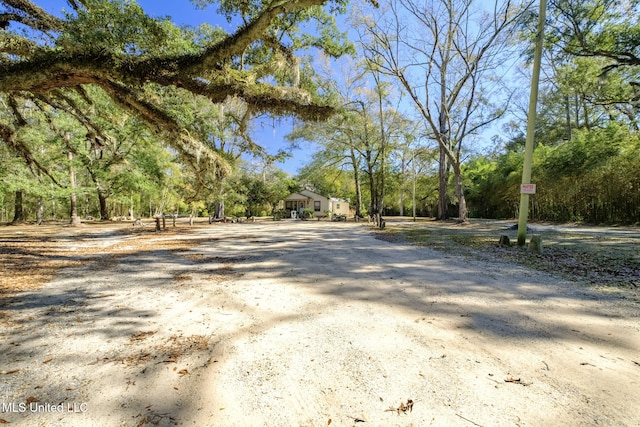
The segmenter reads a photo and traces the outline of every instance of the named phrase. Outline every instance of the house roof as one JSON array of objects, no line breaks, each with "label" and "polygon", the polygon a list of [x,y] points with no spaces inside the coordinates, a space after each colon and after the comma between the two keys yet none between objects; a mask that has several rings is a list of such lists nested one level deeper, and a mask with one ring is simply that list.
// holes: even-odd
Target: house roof
[{"label": "house roof", "polygon": [[314,196],[307,196],[310,197],[316,196],[327,199],[327,197],[309,190],[308,190],[304,189],[306,190],[301,190],[299,194],[310,194]]},{"label": "house roof", "polygon": [[299,193],[291,193],[291,194],[287,196],[284,200],[305,200],[309,198],[308,196],[305,196]]},{"label": "house roof", "polygon": [[315,200],[324,199],[328,199],[328,198],[317,193],[307,190],[300,190],[302,191],[296,193],[292,193],[283,200],[302,200],[311,199]]},{"label": "house roof", "polygon": [[302,190],[299,192],[292,193],[284,199],[285,201],[304,200],[310,199],[317,200],[323,199],[328,200],[335,202],[348,203],[348,201],[344,199],[336,198],[329,198],[327,197],[309,190]]}]

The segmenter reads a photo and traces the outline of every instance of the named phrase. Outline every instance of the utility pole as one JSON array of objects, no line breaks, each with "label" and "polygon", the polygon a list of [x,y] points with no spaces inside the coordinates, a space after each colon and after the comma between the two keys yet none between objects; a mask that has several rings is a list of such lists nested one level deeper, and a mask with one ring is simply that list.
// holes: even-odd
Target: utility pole
[{"label": "utility pole", "polygon": [[412,165],[413,173],[412,194],[412,204],[413,222],[416,222],[416,176],[415,155],[415,150],[416,149],[412,150]]},{"label": "utility pole", "polygon": [[538,25],[536,39],[533,68],[526,135],[525,152],[522,180],[520,208],[517,238],[518,246],[524,246],[526,242],[526,235],[529,205],[529,194],[522,191],[522,189],[525,185],[530,184],[534,141],[539,79],[543,44],[544,26],[546,18],[546,0],[540,0]]}]

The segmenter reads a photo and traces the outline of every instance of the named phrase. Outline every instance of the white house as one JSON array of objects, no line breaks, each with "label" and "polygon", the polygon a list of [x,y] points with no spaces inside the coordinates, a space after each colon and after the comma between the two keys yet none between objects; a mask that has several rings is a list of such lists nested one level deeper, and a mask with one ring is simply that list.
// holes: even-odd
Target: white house
[{"label": "white house", "polygon": [[308,190],[301,190],[300,192],[290,194],[284,200],[280,202],[280,207],[290,212],[294,210],[301,215],[304,209],[313,209],[315,217],[326,216],[326,211],[330,211],[333,215],[349,215],[349,202],[344,200],[335,198],[329,198]]}]

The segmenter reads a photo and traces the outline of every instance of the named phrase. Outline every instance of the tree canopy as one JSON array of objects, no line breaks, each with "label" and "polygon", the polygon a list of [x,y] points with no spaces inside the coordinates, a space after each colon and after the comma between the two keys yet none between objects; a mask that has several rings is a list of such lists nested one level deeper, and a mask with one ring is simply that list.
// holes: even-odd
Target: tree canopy
[{"label": "tree canopy", "polygon": [[[189,94],[206,98],[216,105],[234,97],[243,101],[249,114],[293,115],[305,120],[320,120],[326,118],[335,111],[301,76],[300,63],[295,51],[312,46],[333,55],[340,55],[349,49],[329,12],[321,7],[336,9],[344,8],[343,0],[290,0],[255,2],[249,5],[222,2],[219,10],[231,20],[235,13],[241,15],[243,22],[232,34],[204,24],[198,28],[178,28],[170,20],[150,18],[135,1],[68,0],[70,10],[61,18],[27,0],[2,0],[0,14],[0,93],[16,98],[61,97],[72,91],[82,95],[87,85],[98,86],[119,106],[146,124],[153,132],[162,137],[192,163],[200,163],[224,171],[222,159],[212,150],[203,150],[201,141],[194,137],[166,105],[166,94],[184,96]],[[300,25],[314,19],[318,20],[319,37],[312,37],[301,32]],[[13,140],[14,129],[5,124],[1,128],[4,139]]]},{"label": "tree canopy", "polygon": [[[15,202],[15,218],[30,217],[36,209],[58,219],[67,207],[104,218],[144,212],[220,211],[235,215],[271,213],[284,193],[306,183],[331,196],[349,199],[356,215],[415,212],[444,218],[455,213],[464,221],[468,202],[470,216],[512,217],[517,214],[525,119],[518,104],[528,90],[528,48],[537,31],[529,24],[537,20],[531,1],[497,0],[490,11],[486,2],[388,0],[379,11],[353,6],[350,20],[338,23],[336,15],[346,11],[347,0],[190,0],[206,14],[212,4],[228,30],[205,23],[197,27],[178,27],[168,18],[152,18],[133,0],[67,0],[65,11],[45,10],[29,0],[0,0],[0,214],[7,219],[9,205]],[[586,0],[550,0],[532,179],[539,185],[531,207],[532,219],[638,222],[638,138],[640,106],[637,1]],[[255,128],[275,116],[294,116],[294,130],[287,139],[293,145],[267,149],[256,137]],[[307,153],[309,162],[295,182],[274,167],[294,145],[315,141],[317,153]],[[350,43],[344,23],[360,38]],[[335,60],[349,53],[358,61]]]}]

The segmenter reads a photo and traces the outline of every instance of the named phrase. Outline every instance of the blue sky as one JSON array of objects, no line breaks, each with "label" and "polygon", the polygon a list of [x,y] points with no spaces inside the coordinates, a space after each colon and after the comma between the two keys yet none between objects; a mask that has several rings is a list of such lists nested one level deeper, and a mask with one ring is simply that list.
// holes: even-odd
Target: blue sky
[{"label": "blue sky", "polygon": [[[184,25],[197,26],[205,22],[215,26],[219,26],[229,32],[235,31],[236,26],[229,23],[216,12],[217,5],[210,5],[204,10],[198,9],[188,0],[137,0],[137,2],[150,17],[170,17],[173,23],[180,26]],[[252,136],[255,142],[265,147],[273,154],[289,145],[283,138],[291,131],[292,120],[287,118],[273,120],[273,119],[258,118],[254,121]],[[302,143],[300,149],[291,152],[292,157],[288,159],[283,163],[277,163],[276,166],[293,175],[309,160],[311,152],[311,144]],[[35,0],[34,3],[49,12],[60,16],[63,9],[70,10],[69,6],[65,0]]]}]

